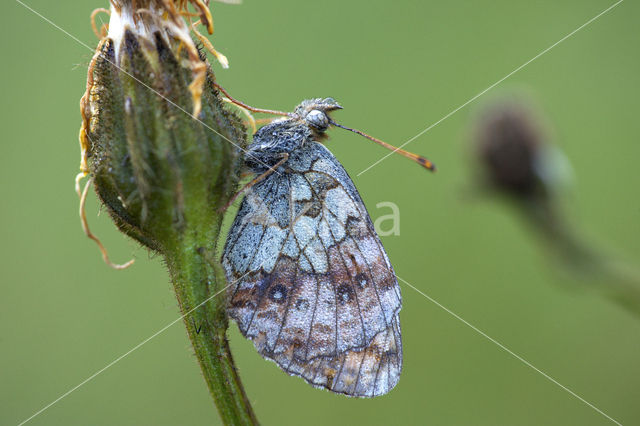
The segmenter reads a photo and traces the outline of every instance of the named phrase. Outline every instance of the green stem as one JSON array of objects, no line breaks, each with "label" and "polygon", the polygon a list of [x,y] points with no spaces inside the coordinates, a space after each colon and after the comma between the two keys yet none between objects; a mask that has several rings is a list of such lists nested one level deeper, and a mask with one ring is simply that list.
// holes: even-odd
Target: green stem
[{"label": "green stem", "polygon": [[258,424],[235,367],[226,336],[228,321],[226,313],[226,281],[221,267],[215,260],[215,255],[205,248],[211,246],[212,237],[211,232],[200,233],[196,231],[183,233],[174,243],[166,257],[175,291],[189,336],[204,377],[222,420],[225,425],[254,425]]},{"label": "green stem", "polygon": [[536,200],[528,204],[523,205],[523,212],[532,222],[536,230],[543,230],[541,234],[565,265],[570,267],[573,272],[578,272],[581,283],[587,283],[634,314],[640,317],[640,274],[636,268],[618,261],[613,261],[581,240],[576,233],[554,208],[550,202]]}]

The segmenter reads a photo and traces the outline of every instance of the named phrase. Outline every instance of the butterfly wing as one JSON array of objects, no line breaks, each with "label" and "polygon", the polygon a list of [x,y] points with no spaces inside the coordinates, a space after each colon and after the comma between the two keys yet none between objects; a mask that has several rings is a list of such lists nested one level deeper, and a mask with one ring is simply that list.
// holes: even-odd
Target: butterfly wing
[{"label": "butterfly wing", "polygon": [[387,393],[398,381],[402,365],[402,349],[399,316],[401,305],[400,290],[392,268],[358,192],[344,169],[324,146],[314,141],[292,153],[287,163],[253,188],[245,198],[229,233],[223,256],[223,264],[230,284],[228,309],[243,335],[251,339],[261,355],[274,361],[289,374],[300,376],[313,385],[352,396],[371,397]]}]

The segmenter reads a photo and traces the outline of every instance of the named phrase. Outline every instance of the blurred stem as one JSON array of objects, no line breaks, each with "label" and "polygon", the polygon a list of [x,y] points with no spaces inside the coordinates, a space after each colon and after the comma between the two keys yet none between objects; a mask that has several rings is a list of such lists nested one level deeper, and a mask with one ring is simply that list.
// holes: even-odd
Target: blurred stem
[{"label": "blurred stem", "polygon": [[635,315],[640,316],[640,271],[622,262],[609,259],[603,254],[584,243],[575,232],[559,215],[548,200],[533,199],[526,203],[521,210],[534,226],[534,230],[543,230],[542,235],[548,244],[557,254],[566,265],[580,274],[581,281],[585,281],[594,286],[609,298],[621,305]]},{"label": "blurred stem", "polygon": [[[226,425],[254,425],[258,424],[235,367],[226,336],[228,324],[226,313],[226,281],[221,267],[215,260],[214,254],[207,251],[206,247],[211,246],[212,236],[212,232],[201,233],[196,229],[191,229],[172,241],[172,247],[167,248],[166,257],[175,291],[187,331],[205,379],[223,422]],[[193,309],[208,298],[212,299],[195,309]],[[219,232],[219,222],[215,228]]]},{"label": "blurred stem", "polygon": [[599,256],[592,250],[580,241],[561,218],[557,211],[553,207],[553,203],[548,201],[546,198],[541,199],[534,198],[525,202],[523,208],[524,214],[533,222],[534,228],[543,231],[542,236],[546,238],[551,248],[555,250],[559,257],[570,266],[575,268],[580,271],[586,272],[601,260]]}]

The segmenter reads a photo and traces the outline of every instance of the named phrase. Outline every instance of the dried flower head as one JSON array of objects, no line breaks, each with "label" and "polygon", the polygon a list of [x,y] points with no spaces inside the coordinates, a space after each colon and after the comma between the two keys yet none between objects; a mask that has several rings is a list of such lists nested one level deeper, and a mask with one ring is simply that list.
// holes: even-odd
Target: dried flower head
[{"label": "dried flower head", "polygon": [[[148,247],[162,252],[168,239],[176,238],[195,222],[216,228],[221,220],[215,210],[226,203],[236,186],[240,160],[238,149],[245,145],[245,129],[241,121],[226,109],[215,87],[213,71],[190,36],[190,28],[186,22],[196,15],[209,32],[213,31],[211,16],[205,2],[200,0],[182,1],[157,0],[137,1],[112,0],[108,32],[101,40],[89,67],[86,92],[81,101],[82,125],[80,136],[82,151],[81,173],[90,174],[100,198],[121,230]],[[189,12],[190,4],[197,12]]]}]

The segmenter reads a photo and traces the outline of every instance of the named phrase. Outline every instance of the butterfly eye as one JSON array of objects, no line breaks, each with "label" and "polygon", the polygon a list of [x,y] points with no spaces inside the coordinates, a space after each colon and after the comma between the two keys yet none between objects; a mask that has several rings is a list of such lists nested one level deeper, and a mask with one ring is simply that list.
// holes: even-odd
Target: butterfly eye
[{"label": "butterfly eye", "polygon": [[323,112],[319,110],[312,110],[307,114],[305,118],[308,124],[320,131],[324,131],[328,128],[329,122],[327,115]]}]

